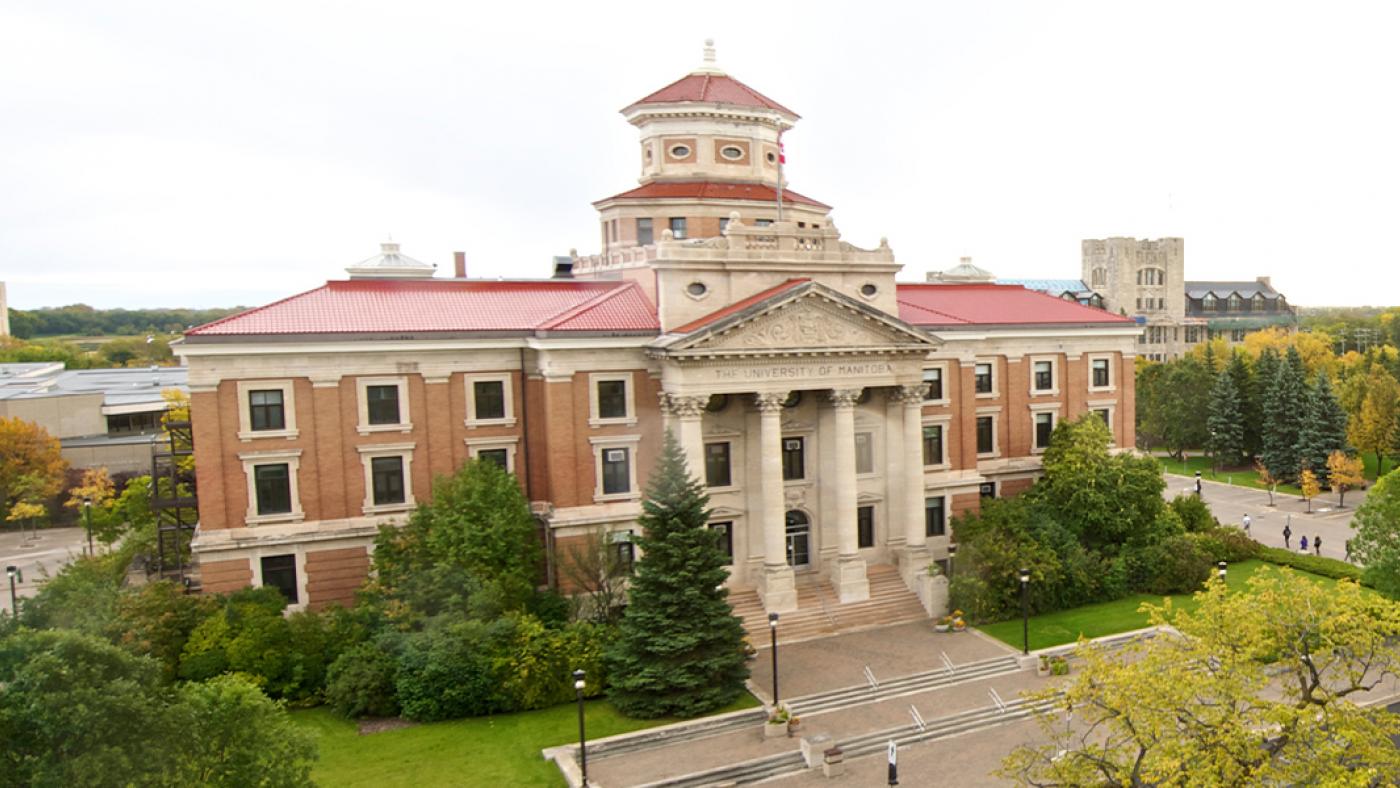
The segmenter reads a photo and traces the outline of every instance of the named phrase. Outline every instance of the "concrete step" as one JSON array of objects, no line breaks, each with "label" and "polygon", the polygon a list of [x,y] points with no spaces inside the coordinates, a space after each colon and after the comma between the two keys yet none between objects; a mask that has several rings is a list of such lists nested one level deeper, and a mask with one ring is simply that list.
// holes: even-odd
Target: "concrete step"
[{"label": "concrete step", "polygon": [[811,715],[876,702],[893,697],[926,691],[1017,672],[1020,668],[1018,658],[1009,655],[959,665],[951,672],[941,669],[903,676],[880,682],[879,686],[857,685],[791,699],[784,704],[797,715]]},{"label": "concrete step", "polygon": [[[867,568],[867,576],[870,586],[870,598],[860,602],[841,604],[835,592],[822,577],[804,577],[798,589],[798,610],[782,614],[779,621],[778,634],[779,642],[795,642],[839,633],[927,619],[926,614],[916,595],[906,587],[896,568],[882,565],[872,565]],[[751,642],[761,648],[769,640],[767,613],[757,592],[747,589],[730,593],[730,602],[735,612],[742,620]]]},{"label": "concrete step", "polygon": [[600,759],[671,744],[714,736],[745,728],[754,728],[763,723],[768,713],[761,707],[743,711],[696,720],[599,740],[589,744],[589,759]]}]

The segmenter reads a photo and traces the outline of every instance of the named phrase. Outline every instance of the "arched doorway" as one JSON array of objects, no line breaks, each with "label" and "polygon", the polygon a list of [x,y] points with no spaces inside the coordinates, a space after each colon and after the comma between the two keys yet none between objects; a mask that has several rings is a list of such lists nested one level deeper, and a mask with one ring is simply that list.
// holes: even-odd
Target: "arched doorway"
[{"label": "arched doorway", "polygon": [[791,510],[786,513],[785,521],[786,527],[786,547],[787,563],[795,569],[806,568],[810,563],[810,521],[806,514],[798,510]]}]

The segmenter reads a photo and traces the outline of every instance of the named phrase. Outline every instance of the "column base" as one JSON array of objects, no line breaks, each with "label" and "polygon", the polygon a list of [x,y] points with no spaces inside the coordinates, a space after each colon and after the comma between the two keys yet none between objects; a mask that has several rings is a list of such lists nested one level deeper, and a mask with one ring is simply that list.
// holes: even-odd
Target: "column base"
[{"label": "column base", "polygon": [[946,578],[935,578],[929,575],[928,568],[932,560],[932,554],[926,544],[903,548],[899,554],[900,573],[908,588],[917,595],[927,614],[931,616],[946,614],[947,596],[945,591],[941,599],[936,599],[933,580],[943,580],[943,588],[946,589]]},{"label": "column base", "polygon": [[865,560],[855,556],[844,556],[839,558],[831,577],[832,583],[841,604],[865,601],[870,598],[870,593]]},{"label": "column base", "polygon": [[763,576],[763,603],[767,612],[788,613],[798,609],[794,572],[790,566],[784,565],[765,565]]}]

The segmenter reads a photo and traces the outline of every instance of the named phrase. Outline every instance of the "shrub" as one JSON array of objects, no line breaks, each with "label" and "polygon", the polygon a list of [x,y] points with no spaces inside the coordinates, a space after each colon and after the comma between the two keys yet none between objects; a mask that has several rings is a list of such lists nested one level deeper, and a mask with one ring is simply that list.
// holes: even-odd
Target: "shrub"
[{"label": "shrub", "polygon": [[1207,532],[1188,534],[1204,555],[1216,561],[1223,560],[1233,563],[1256,558],[1261,545],[1238,529],[1225,527],[1217,527]]},{"label": "shrub", "polygon": [[1260,546],[1257,557],[1269,563],[1292,568],[1335,579],[1347,579],[1359,581],[1363,585],[1370,585],[1360,567],[1335,559],[1300,553],[1278,548]]},{"label": "shrub", "polygon": [[376,642],[366,642],[350,648],[340,655],[328,669],[325,696],[327,702],[335,712],[347,717],[396,717],[400,710],[395,683],[397,670],[396,645],[391,639],[382,638]]},{"label": "shrub", "polygon": [[514,636],[515,620],[507,618],[488,623],[471,620],[451,624],[408,636],[398,661],[395,684],[403,716],[418,721],[434,721],[513,710],[502,690],[503,676],[497,671]]},{"label": "shrub", "polygon": [[256,686],[236,674],[213,678],[209,682],[185,684],[180,690],[179,702],[172,710],[172,717],[178,726],[180,743],[171,759],[172,775],[166,784],[233,787],[238,786],[311,786],[310,767],[316,756],[316,747],[311,735],[291,722],[278,704],[268,699]]},{"label": "shrub", "polygon": [[521,710],[537,709],[568,702],[574,698],[572,672],[577,669],[584,669],[586,676],[585,694],[590,697],[600,696],[606,686],[604,655],[605,645],[615,633],[615,629],[582,622],[559,629],[547,629],[534,617],[522,617],[518,621],[514,639],[498,668],[506,680],[502,688],[512,709]]},{"label": "shrub", "polygon": [[963,610],[967,618],[974,623],[985,623],[1001,619],[1003,612],[998,605],[996,596],[989,591],[985,582],[976,575],[959,573],[949,582],[949,604],[950,608]]},{"label": "shrub", "polygon": [[44,582],[36,595],[20,603],[21,621],[32,629],[71,629],[94,635],[105,635],[115,615],[125,568],[116,554],[94,557],[81,557],[68,564],[56,575]]},{"label": "shrub", "polygon": [[1193,533],[1203,533],[1215,529],[1219,524],[1206,503],[1193,495],[1191,496],[1178,495],[1169,504],[1170,508],[1179,516],[1185,531]]},{"label": "shrub", "polygon": [[173,582],[161,581],[126,591],[117,598],[115,618],[109,629],[110,639],[132,653],[154,657],[162,664],[164,677],[168,680],[175,678],[178,673],[180,657],[193,630],[220,607],[220,600],[215,596],[186,594],[182,588]]},{"label": "shrub", "polygon": [[1167,538],[1159,543],[1136,548],[1126,557],[1130,576],[1136,590],[1151,594],[1164,595],[1194,592],[1208,579],[1214,561],[1202,551],[1196,541],[1186,534]]}]

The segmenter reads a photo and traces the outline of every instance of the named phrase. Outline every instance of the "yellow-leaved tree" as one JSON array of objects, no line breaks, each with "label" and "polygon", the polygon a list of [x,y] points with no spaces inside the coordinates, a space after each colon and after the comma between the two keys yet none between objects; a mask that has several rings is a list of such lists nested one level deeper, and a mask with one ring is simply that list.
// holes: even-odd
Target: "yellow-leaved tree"
[{"label": "yellow-leaved tree", "polygon": [[1400,783],[1400,753],[1389,738],[1400,733],[1400,718],[1381,706],[1363,707],[1353,702],[1400,669],[1400,605],[1345,580],[1326,587],[1285,569],[1262,571],[1250,578],[1248,593],[1228,593],[1224,583],[1213,578],[1196,598],[1196,611],[1147,605],[1153,625],[1171,624],[1180,634],[1166,633],[1116,651],[1083,642],[1076,653],[1082,665],[1066,686],[1036,692],[1032,699],[1048,704],[1040,718],[1041,742],[1016,749],[1003,763],[998,775],[1024,785],[1197,786],[1317,785],[1364,786]]},{"label": "yellow-leaved tree", "polygon": [[1307,505],[1307,511],[1310,513],[1311,500],[1321,492],[1321,486],[1316,476],[1311,469],[1306,468],[1301,471],[1299,484],[1302,495]]},{"label": "yellow-leaved tree", "polygon": [[1364,382],[1364,395],[1359,402],[1359,411],[1349,419],[1347,441],[1361,451],[1369,451],[1376,454],[1378,463],[1377,476],[1384,476],[1385,455],[1395,446],[1397,434],[1397,417],[1400,413],[1400,383],[1382,366],[1378,364],[1372,367]]},{"label": "yellow-leaved tree", "polygon": [[13,506],[20,502],[39,503],[58,494],[68,463],[61,456],[60,443],[40,425],[17,418],[0,418],[0,509],[8,515]]},{"label": "yellow-leaved tree", "polygon": [[1338,506],[1343,507],[1345,491],[1365,483],[1363,464],[1361,458],[1339,450],[1329,454],[1327,464],[1331,488],[1339,494]]}]

